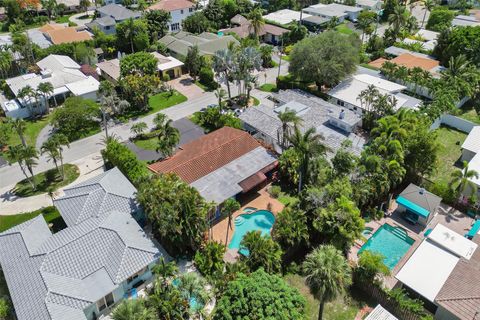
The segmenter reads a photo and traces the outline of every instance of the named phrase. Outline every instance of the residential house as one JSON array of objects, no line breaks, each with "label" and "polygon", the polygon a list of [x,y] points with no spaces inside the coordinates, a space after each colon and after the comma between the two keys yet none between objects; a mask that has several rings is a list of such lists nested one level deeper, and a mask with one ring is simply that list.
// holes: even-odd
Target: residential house
[{"label": "residential house", "polygon": [[92,31],[97,28],[106,34],[115,34],[116,30],[116,24],[124,21],[130,19],[137,19],[141,17],[141,12],[133,11],[121,5],[117,4],[108,4],[104,6],[96,9],[97,17],[92,21],[85,25]]},{"label": "residential house", "polygon": [[[12,78],[6,79],[6,83],[13,95],[17,96],[21,89],[28,86],[35,90],[37,89],[39,84],[43,82],[47,82],[51,83],[54,89],[49,98],[50,106],[58,105],[71,95],[93,100],[97,100],[97,94],[99,83],[94,77],[88,76],[81,72],[81,66],[67,56],[57,55],[50,55],[36,63],[37,67],[40,69],[40,73],[30,73]],[[6,112],[7,116],[15,118],[26,118],[43,111],[45,107],[45,103],[42,98],[26,97],[25,99],[17,98],[1,105]],[[39,108],[33,111],[33,107]]]},{"label": "residential house", "polygon": [[437,43],[437,40],[440,33],[438,32],[433,31],[424,29],[420,29],[415,35],[416,39],[411,39],[407,38],[402,41],[405,43],[419,43],[424,50],[431,51],[434,49]]},{"label": "residential house", "polygon": [[[281,39],[283,35],[287,34],[290,30],[283,28],[268,23],[264,23],[261,27],[257,35],[260,41],[271,44],[275,45],[279,44]],[[231,20],[231,22],[234,26],[230,28],[220,30],[221,32],[226,33],[234,33],[240,38],[246,38],[255,33],[249,21],[244,17],[240,15],[235,15]]]},{"label": "residential house", "polygon": [[163,248],[154,244],[144,232],[137,221],[142,216],[135,199],[136,188],[115,168],[65,190],[65,195],[53,201],[68,228],[52,234],[42,215],[14,227],[0,234],[0,262],[10,294],[17,319],[22,320],[91,320],[100,318],[125,298],[141,295],[153,277],[151,269],[160,257],[170,258]]},{"label": "residential house", "polygon": [[407,87],[387,80],[382,78],[378,72],[359,67],[357,73],[343,81],[328,92],[332,103],[353,111],[359,114],[363,114],[367,106],[363,105],[362,101],[359,97],[363,91],[368,89],[372,85],[378,90],[380,94],[388,95],[396,99],[395,111],[401,108],[417,109],[420,106],[421,102],[420,100],[402,93],[402,91],[407,89]]},{"label": "residential house", "polygon": [[366,320],[399,320],[379,304],[363,319]]},{"label": "residential house", "polygon": [[38,31],[42,32],[46,39],[53,44],[60,44],[67,43],[88,41],[93,39],[92,34],[84,29],[84,27],[70,27],[60,24],[46,24],[38,29]]},{"label": "residential house", "polygon": [[304,13],[302,14],[298,11],[296,11],[288,9],[283,9],[278,11],[270,13],[264,16],[263,17],[266,22],[270,21],[276,24],[282,25],[286,26],[292,23],[298,23],[299,20],[300,22],[300,18],[302,15],[302,20],[305,18],[309,17],[311,15]]},{"label": "residential house", "polygon": [[[462,154],[461,161],[468,161],[469,170],[473,170],[480,174],[480,126],[474,126],[470,132],[462,145]],[[480,190],[480,178],[471,177],[470,180],[477,185],[478,189]],[[466,190],[467,194],[471,192],[470,190]],[[480,191],[477,191],[478,194],[480,194]]]},{"label": "residential house", "polygon": [[[277,158],[250,135],[247,132],[229,127],[224,127],[183,145],[180,149],[170,158],[149,165],[149,169],[155,173],[174,173],[187,183],[196,188],[205,200],[221,204],[226,200],[248,192],[263,184],[272,170],[277,167]],[[216,215],[210,219],[220,218],[220,213],[217,209]]]},{"label": "residential house", "polygon": [[[271,146],[278,153],[282,153],[282,144],[288,145],[288,142],[283,141],[283,134],[282,123],[279,118],[279,113],[288,110],[293,111],[303,120],[299,125],[300,130],[303,132],[311,128],[315,128],[317,133],[321,134],[324,138],[325,145],[330,149],[328,154],[335,154],[341,147],[343,141],[348,140],[352,141],[352,146],[349,148],[352,153],[359,155],[362,151],[365,139],[355,133],[356,129],[361,126],[362,121],[360,116],[354,112],[347,109],[330,103],[320,98],[299,90],[284,90],[272,94],[272,98],[276,103],[274,107],[262,105],[246,109],[239,117],[243,123],[244,129],[252,134],[256,139],[264,141],[264,143]],[[289,128],[290,133],[293,128]]]},{"label": "residential house", "polygon": [[377,0],[356,0],[356,2],[355,6],[358,7],[362,8],[364,10],[369,10],[374,12],[378,14],[381,12],[383,5],[383,1]]},{"label": "residential house", "polygon": [[169,32],[177,32],[182,30],[182,23],[184,19],[191,15],[195,12],[195,5],[193,2],[186,0],[160,0],[160,1],[150,6],[147,10],[163,10],[170,13],[171,17],[169,28]]},{"label": "residential house", "polygon": [[478,284],[480,280],[480,251],[478,247],[480,240],[478,233],[471,241],[441,224],[437,224],[395,276],[403,286],[414,292],[427,302],[426,304],[435,315],[435,319],[443,320],[460,319],[464,320],[477,318],[479,312],[480,298],[480,290]]},{"label": "residential house", "polygon": [[456,15],[452,21],[452,26],[457,27],[473,26],[472,27],[480,26],[480,20],[478,16],[476,15]]},{"label": "residential house", "polygon": [[317,16],[330,20],[335,17],[340,23],[347,19],[354,22],[356,21],[359,14],[363,9],[359,7],[354,7],[336,3],[329,4],[319,4],[313,5],[303,9],[303,12],[310,15]]},{"label": "residential house", "polygon": [[412,223],[417,223],[421,225],[426,226],[433,218],[437,214],[437,210],[440,204],[442,199],[436,195],[412,183],[410,183],[399,195],[396,200],[398,206],[397,211],[401,213],[406,220]]},{"label": "residential house", "polygon": [[[170,79],[174,79],[182,75],[182,68],[184,63],[173,57],[168,56],[164,56],[156,52],[150,53],[157,59],[158,63],[157,67],[160,77],[165,78],[166,74]],[[108,80],[116,85],[120,77],[120,59],[110,59],[112,60],[107,60],[97,63],[97,74]]]},{"label": "residential house", "polygon": [[165,45],[171,55],[181,60],[184,60],[190,48],[194,46],[198,46],[200,54],[204,56],[214,56],[215,52],[220,50],[227,49],[230,43],[239,44],[239,42],[233,36],[227,35],[217,35],[212,33],[204,32],[198,35],[194,35],[187,32],[181,31],[177,33],[165,36],[158,41]]}]

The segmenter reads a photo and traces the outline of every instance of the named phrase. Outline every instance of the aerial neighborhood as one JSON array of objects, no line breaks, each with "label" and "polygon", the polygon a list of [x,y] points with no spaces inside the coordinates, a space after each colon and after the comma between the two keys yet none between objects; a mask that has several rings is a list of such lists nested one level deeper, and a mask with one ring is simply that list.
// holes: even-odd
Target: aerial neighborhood
[{"label": "aerial neighborhood", "polygon": [[480,2],[459,0],[95,0],[1,0],[0,5],[0,320],[480,320]]}]

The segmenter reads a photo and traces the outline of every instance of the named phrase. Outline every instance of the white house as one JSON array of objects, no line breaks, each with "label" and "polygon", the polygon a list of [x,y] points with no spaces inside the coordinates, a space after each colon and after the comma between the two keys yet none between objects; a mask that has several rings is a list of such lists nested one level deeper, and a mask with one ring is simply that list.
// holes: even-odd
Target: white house
[{"label": "white house", "polygon": [[[14,96],[17,96],[23,87],[30,86],[33,90],[37,90],[39,84],[45,82],[51,83],[53,87],[53,91],[49,97],[50,106],[57,105],[71,95],[78,96],[88,99],[96,100],[99,83],[94,77],[85,75],[80,69],[80,66],[68,56],[56,55],[50,55],[36,63],[41,72],[37,73],[30,73],[16,77],[7,79],[6,83]],[[45,103],[42,98],[38,98],[38,105],[33,97],[18,98],[1,104],[2,108],[8,117],[17,118],[26,118],[44,111]]]},{"label": "white house", "polygon": [[[475,170],[476,172],[480,172],[480,126],[474,126],[470,132],[462,145],[462,154],[461,161],[467,161],[469,165],[469,170]],[[480,188],[480,180],[474,177],[469,179],[476,184]]]},{"label": "white house", "polygon": [[362,105],[361,99],[359,99],[360,94],[372,84],[381,94],[386,94],[395,97],[396,101],[397,101],[395,109],[397,110],[402,107],[416,109],[420,106],[421,101],[417,99],[402,93],[408,87],[387,80],[380,77],[380,75],[373,75],[374,72],[366,73],[362,73],[364,69],[359,68],[360,71],[356,74],[340,83],[327,93],[331,97],[332,103],[336,104],[354,111],[359,114],[363,113],[365,106]]},{"label": "white house", "polygon": [[[293,22],[298,22],[300,19],[301,14],[300,11],[296,11],[288,9],[283,9],[278,11],[270,13],[262,17],[267,21],[271,21],[278,24],[283,25],[287,25]],[[305,18],[309,17],[312,15],[303,13],[302,16],[302,20]]]},{"label": "white house", "polygon": [[424,299],[429,301],[435,314],[435,319],[443,320],[458,319],[475,319],[478,314],[480,302],[480,288],[478,284],[480,280],[480,271],[478,267],[480,260],[480,250],[478,250],[479,238],[477,233],[471,241],[441,224],[437,224],[427,236],[400,270],[395,277],[403,286],[412,290]]},{"label": "white house", "polygon": [[356,0],[356,6],[361,8],[365,10],[369,10],[378,13],[382,10],[383,2],[384,1],[376,0]]},{"label": "white house", "polygon": [[327,5],[323,4],[319,4],[313,5],[303,9],[303,12],[310,15],[322,17],[330,20],[335,17],[338,18],[338,22],[342,22],[346,19],[350,20],[355,22],[359,14],[363,9],[360,7],[347,6],[342,4],[333,3]]},{"label": "white house", "polygon": [[182,30],[182,23],[184,19],[191,15],[195,12],[195,4],[187,0],[162,0],[159,2],[154,4],[147,9],[150,10],[163,10],[169,12],[171,16],[171,21],[169,27],[169,32],[177,32]]}]

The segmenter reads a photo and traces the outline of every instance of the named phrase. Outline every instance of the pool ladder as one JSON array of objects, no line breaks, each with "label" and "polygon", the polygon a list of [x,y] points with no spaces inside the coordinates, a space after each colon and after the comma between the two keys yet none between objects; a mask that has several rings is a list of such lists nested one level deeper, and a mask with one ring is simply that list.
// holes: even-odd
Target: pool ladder
[{"label": "pool ladder", "polygon": [[393,227],[392,233],[403,240],[407,240],[409,238],[407,232],[401,228],[397,227]]},{"label": "pool ladder", "polygon": [[239,216],[234,220],[234,224],[235,226],[239,226],[241,225],[245,222],[245,218],[244,218],[240,216]]}]

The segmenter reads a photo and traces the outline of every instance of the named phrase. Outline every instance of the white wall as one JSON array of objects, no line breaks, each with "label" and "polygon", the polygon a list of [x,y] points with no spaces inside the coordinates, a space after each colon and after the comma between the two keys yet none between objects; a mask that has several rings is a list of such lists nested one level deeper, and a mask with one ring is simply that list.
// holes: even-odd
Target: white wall
[{"label": "white wall", "polygon": [[431,125],[430,130],[433,130],[439,128],[441,124],[449,126],[466,133],[468,134],[476,124],[472,122],[452,115],[446,114],[441,116],[441,117],[434,121],[435,122]]},{"label": "white wall", "polygon": [[195,10],[192,6],[192,8],[188,8],[179,10],[177,10],[170,12],[172,19],[169,26],[169,31],[172,32],[177,32],[181,30],[182,30],[182,21],[187,17],[191,15],[195,12]]}]

